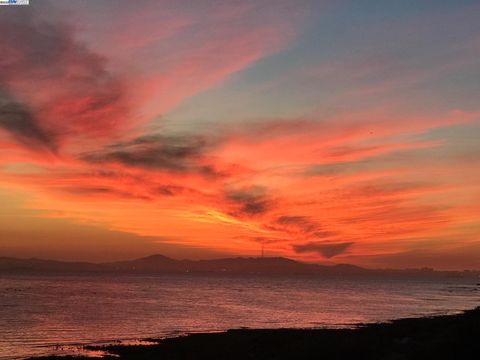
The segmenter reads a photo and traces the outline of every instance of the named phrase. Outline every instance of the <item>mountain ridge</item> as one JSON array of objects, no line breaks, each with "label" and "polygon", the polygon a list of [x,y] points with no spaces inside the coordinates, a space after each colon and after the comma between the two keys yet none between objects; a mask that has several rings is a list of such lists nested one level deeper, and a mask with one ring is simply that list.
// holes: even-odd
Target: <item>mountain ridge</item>
[{"label": "mountain ridge", "polygon": [[72,272],[119,273],[182,274],[257,274],[280,275],[314,275],[359,276],[405,276],[403,275],[434,277],[446,276],[451,277],[480,277],[480,271],[436,271],[430,268],[416,269],[369,269],[349,264],[324,265],[301,262],[284,257],[237,257],[206,260],[190,260],[186,259],[178,260],[159,254],[152,255],[131,260],[98,263],[84,262],[73,262],[33,258],[23,259],[8,257],[0,257],[0,272],[54,272],[65,273]]}]

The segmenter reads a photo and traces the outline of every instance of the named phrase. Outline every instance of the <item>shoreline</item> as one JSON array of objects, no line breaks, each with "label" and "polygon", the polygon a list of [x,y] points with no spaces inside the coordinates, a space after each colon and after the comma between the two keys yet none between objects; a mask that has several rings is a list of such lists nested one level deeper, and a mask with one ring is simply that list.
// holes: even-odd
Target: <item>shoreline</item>
[{"label": "shoreline", "polygon": [[[428,358],[439,359],[474,359],[480,352],[480,307],[452,315],[441,315],[393,320],[386,323],[358,324],[357,328],[347,329],[236,329],[215,333],[195,333],[164,339],[143,339],[150,344],[134,345],[106,345],[84,346],[87,351],[101,351],[109,354],[102,358],[107,359],[232,359],[310,359],[316,357],[335,359],[424,359]],[[64,360],[85,359],[85,356],[48,356],[27,358],[31,360]]]}]

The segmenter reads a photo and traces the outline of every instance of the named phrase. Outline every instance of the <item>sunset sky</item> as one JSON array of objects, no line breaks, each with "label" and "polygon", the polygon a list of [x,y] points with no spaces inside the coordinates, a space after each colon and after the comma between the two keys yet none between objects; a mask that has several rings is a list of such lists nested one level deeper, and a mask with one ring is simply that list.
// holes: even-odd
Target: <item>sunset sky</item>
[{"label": "sunset sky", "polygon": [[0,6],[0,256],[100,261],[131,258],[158,253],[178,258],[209,258],[240,255],[259,256],[263,245],[266,256],[282,256],[322,264],[349,263],[363,266],[400,268],[428,266],[443,269],[480,268],[480,2],[455,0],[329,1],[274,0],[124,1],[31,1],[29,6]]}]

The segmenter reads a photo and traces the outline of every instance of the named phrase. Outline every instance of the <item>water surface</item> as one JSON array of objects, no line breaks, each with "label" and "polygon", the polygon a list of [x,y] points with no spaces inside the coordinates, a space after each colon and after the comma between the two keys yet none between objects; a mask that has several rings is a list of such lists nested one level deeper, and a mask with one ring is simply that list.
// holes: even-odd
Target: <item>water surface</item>
[{"label": "water surface", "polygon": [[184,332],[213,331],[244,327],[255,328],[304,327],[344,327],[360,323],[382,321],[398,318],[456,312],[477,306],[480,299],[480,292],[474,280],[464,279],[409,280],[403,279],[388,280],[349,278],[229,276],[194,276],[94,275],[11,275],[0,275],[0,359],[21,358],[31,355],[62,353],[83,344],[168,336]]}]

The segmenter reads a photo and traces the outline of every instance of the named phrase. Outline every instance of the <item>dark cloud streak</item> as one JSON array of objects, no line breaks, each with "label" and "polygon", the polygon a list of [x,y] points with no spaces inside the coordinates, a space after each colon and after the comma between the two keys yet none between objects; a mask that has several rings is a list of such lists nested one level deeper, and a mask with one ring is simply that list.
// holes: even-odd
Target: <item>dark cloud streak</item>
[{"label": "dark cloud streak", "polygon": [[28,107],[16,101],[5,91],[0,90],[0,127],[7,131],[14,139],[28,147],[34,149],[46,149],[52,152],[56,151],[55,138],[41,127],[34,115]]},{"label": "dark cloud streak", "polygon": [[82,154],[80,159],[90,163],[98,164],[109,163],[117,163],[129,167],[141,168],[151,170],[160,170],[181,173],[194,173],[209,177],[221,176],[221,174],[215,170],[214,166],[208,163],[205,154],[209,146],[208,141],[204,138],[197,136],[178,136],[152,135],[139,137],[130,141],[112,144],[99,151],[90,153]]},{"label": "dark cloud streak", "polygon": [[227,191],[225,198],[231,203],[233,203],[238,206],[231,214],[237,217],[254,217],[268,212],[273,206],[273,200],[268,198],[263,187],[249,187],[236,190]]},{"label": "dark cloud streak", "polygon": [[[127,113],[125,88],[121,80],[108,71],[105,59],[90,50],[81,42],[77,40],[72,27],[61,21],[53,20],[53,10],[47,5],[32,5],[27,8],[10,9],[0,12],[0,54],[0,127],[6,131],[17,141],[28,148],[55,151],[68,139],[90,135],[99,136],[106,136],[122,125]],[[34,90],[43,96],[32,96]]]},{"label": "dark cloud streak", "polygon": [[309,242],[304,244],[296,244],[292,245],[293,250],[297,253],[317,253],[321,255],[326,258],[332,258],[346,252],[355,242],[342,242],[338,243],[322,242]]}]

